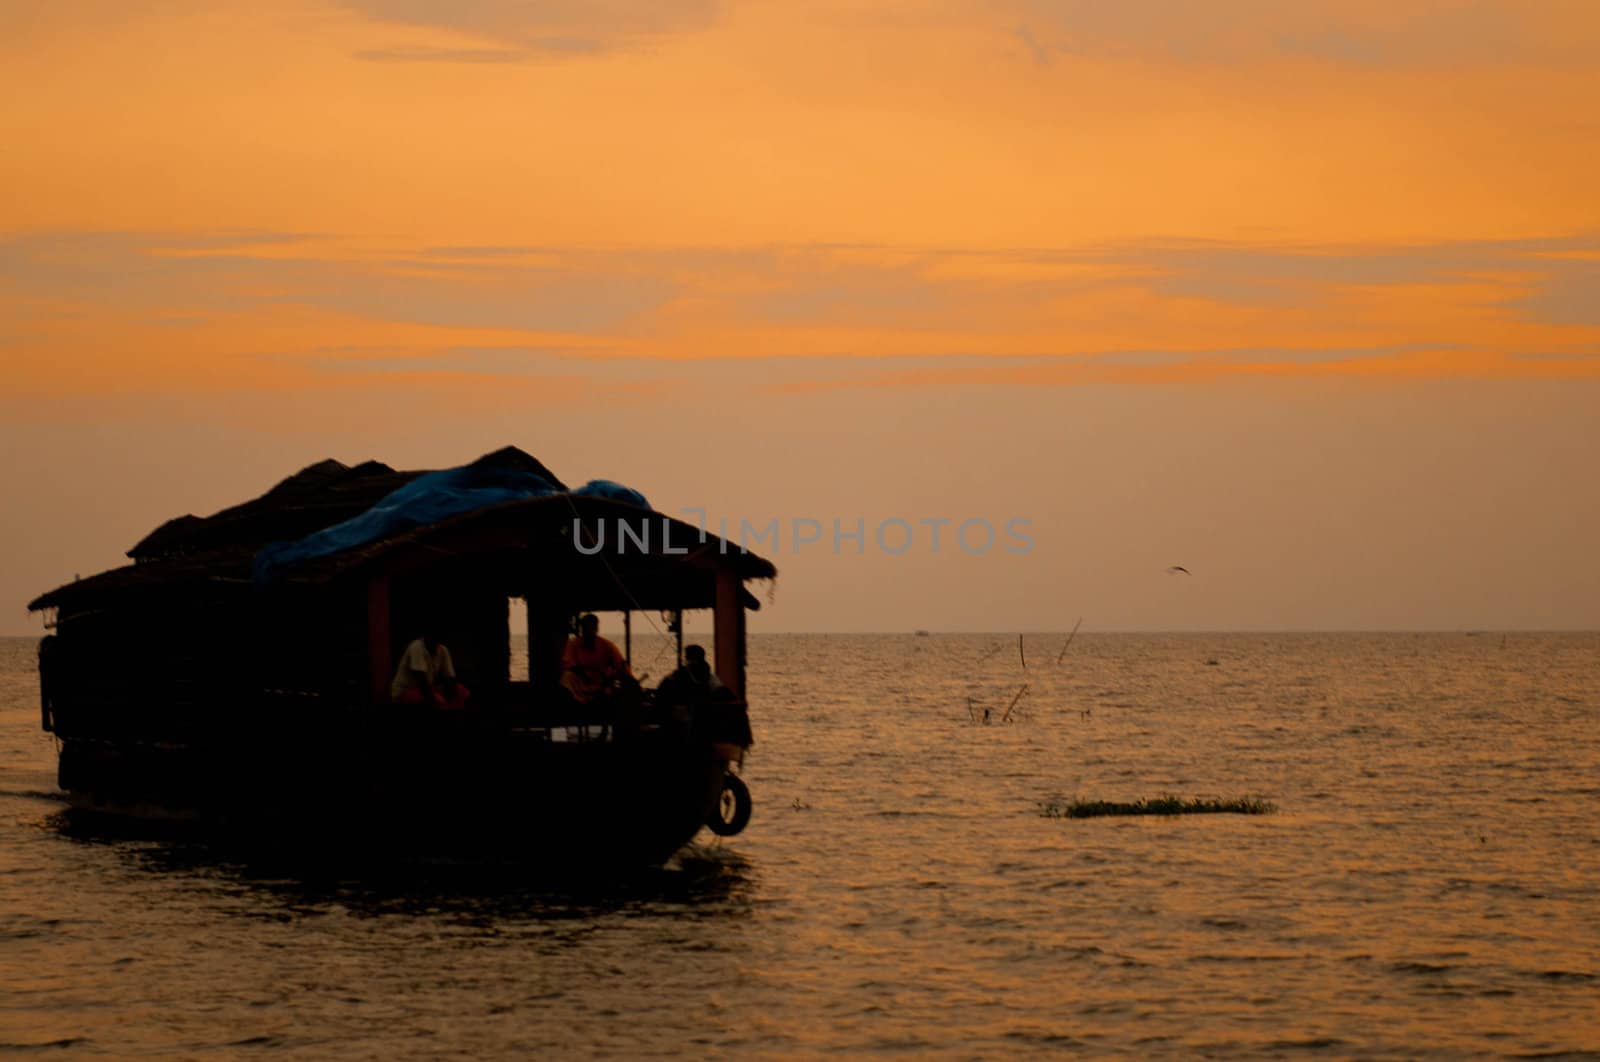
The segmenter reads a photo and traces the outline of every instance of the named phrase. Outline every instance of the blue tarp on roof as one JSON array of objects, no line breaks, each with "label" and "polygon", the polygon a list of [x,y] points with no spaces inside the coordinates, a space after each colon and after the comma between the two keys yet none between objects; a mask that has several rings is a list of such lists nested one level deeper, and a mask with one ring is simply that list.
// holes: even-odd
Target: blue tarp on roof
[{"label": "blue tarp on roof", "polygon": [[[267,582],[285,569],[300,562],[341,552],[452,517],[498,504],[560,493],[559,489],[544,477],[526,470],[479,462],[466,466],[425,474],[387,495],[362,514],[290,542],[275,543],[260,550],[254,557],[253,572],[257,584]],[[650,505],[641,493],[611,481],[595,480],[571,493],[629,503],[648,509]]]},{"label": "blue tarp on roof", "polygon": [[649,510],[650,505],[644,496],[636,490],[610,480],[597,479],[590,481],[583,486],[573,491],[575,495],[596,497],[631,504]]}]

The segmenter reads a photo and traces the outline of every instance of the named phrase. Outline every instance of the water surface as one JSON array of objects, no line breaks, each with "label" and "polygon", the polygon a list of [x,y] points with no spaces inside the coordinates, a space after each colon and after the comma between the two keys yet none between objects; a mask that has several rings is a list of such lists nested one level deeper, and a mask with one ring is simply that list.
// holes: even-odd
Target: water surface
[{"label": "water surface", "polygon": [[[53,742],[39,730],[32,640],[0,641],[0,1047],[56,1045],[81,1056],[397,1058],[615,1055],[621,1057],[914,1056],[988,1058],[1072,1052],[1171,1057],[1523,1057],[1600,1051],[1600,634],[1099,635],[1081,632],[1058,667],[1062,635],[1029,635],[1024,670],[1014,636],[756,636],[749,655],[758,744],[745,769],[757,812],[742,837],[698,843],[663,870],[582,888],[541,885],[517,868],[438,865],[309,867],[182,840],[110,838],[69,829],[53,791]],[[1265,797],[1281,808],[1271,816],[1054,820],[1037,813],[1053,798],[1136,799],[1164,794]],[[975,725],[985,707],[996,721],[1025,682],[1011,724]],[[656,648],[640,639],[641,671]]]}]

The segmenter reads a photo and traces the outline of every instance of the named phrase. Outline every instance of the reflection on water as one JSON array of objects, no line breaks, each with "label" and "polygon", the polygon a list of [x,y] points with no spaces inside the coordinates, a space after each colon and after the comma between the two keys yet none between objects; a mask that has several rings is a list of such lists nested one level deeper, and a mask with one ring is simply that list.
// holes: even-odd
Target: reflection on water
[{"label": "reflection on water", "polygon": [[161,876],[164,889],[229,890],[251,906],[250,916],[272,918],[311,916],[336,910],[360,917],[415,916],[444,919],[455,925],[502,929],[547,922],[593,919],[618,914],[730,919],[749,915],[754,876],[747,862],[736,853],[694,845],[663,866],[598,877],[569,874],[554,879],[540,874],[533,864],[442,861],[302,859],[280,852],[267,857],[199,842],[160,842],[133,846],[122,839],[109,842],[128,868]]},{"label": "reflection on water", "polygon": [[[75,821],[52,795],[52,743],[38,731],[29,645],[0,642],[0,1013],[7,1046],[65,1045],[79,1055],[384,1057],[906,1054],[986,1058],[1076,1050],[1132,1056],[1522,1056],[1600,1050],[1594,1017],[1600,949],[1600,637],[1589,635],[1100,636],[1080,633],[1059,669],[1053,664],[1063,636],[1030,638],[1025,676],[1012,637],[763,637],[752,644],[758,744],[745,772],[757,800],[750,830],[727,842],[704,841],[659,870],[587,882],[539,880],[534,865],[364,860],[258,849],[180,835],[121,835]],[[1044,819],[1037,805],[1056,796],[1130,800],[1163,794],[1266,797],[1283,809],[1273,816],[1078,820]],[[974,726],[969,703],[1003,709],[1024,680],[1030,685],[1012,726]]]},{"label": "reflection on water", "polygon": [[[46,816],[41,824],[73,844],[105,848],[124,866],[161,876],[164,885],[179,888],[186,879],[205,889],[219,882],[258,892],[263,902],[275,896],[304,914],[327,902],[367,914],[458,914],[496,920],[576,918],[626,910],[680,910],[690,918],[709,911],[719,917],[736,916],[747,907],[754,874],[745,856],[730,848],[698,842],[682,849],[665,866],[595,872],[579,866],[555,867],[534,850],[517,859],[437,857],[422,855],[376,855],[361,848],[339,852],[324,846],[299,850],[280,844],[265,846],[256,839],[226,837],[217,831],[118,818],[66,809]],[[57,801],[56,794],[38,793],[36,798]]]}]

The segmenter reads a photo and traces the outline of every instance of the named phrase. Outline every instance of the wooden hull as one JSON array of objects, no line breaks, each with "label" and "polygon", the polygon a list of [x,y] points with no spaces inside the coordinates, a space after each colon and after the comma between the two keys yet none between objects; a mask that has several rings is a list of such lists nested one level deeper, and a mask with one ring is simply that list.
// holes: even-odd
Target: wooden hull
[{"label": "wooden hull", "polygon": [[559,742],[542,730],[518,730],[465,715],[419,713],[378,719],[355,714],[341,726],[310,732],[217,735],[181,743],[65,739],[61,753],[60,784],[78,808],[92,813],[186,822],[236,838],[289,848],[453,856],[530,862],[555,874],[661,863],[694,837],[717,805],[727,762],[709,745],[677,734],[645,733],[623,742]]}]

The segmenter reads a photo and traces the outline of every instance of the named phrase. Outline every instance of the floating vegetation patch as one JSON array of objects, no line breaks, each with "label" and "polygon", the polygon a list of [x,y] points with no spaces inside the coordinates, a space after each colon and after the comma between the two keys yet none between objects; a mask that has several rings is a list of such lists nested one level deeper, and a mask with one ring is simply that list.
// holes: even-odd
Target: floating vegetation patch
[{"label": "floating vegetation patch", "polygon": [[1054,799],[1039,803],[1039,814],[1047,818],[1086,818],[1116,816],[1163,816],[1205,814],[1267,814],[1277,811],[1276,805],[1263,799],[1251,797],[1234,799],[1180,798],[1169,793],[1155,798],[1124,802],[1072,799]]}]

